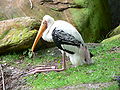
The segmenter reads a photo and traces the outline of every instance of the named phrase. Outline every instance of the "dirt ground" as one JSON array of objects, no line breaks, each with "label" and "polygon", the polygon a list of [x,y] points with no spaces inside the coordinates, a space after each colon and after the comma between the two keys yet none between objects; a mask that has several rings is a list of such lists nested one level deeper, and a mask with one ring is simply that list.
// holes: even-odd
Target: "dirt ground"
[{"label": "dirt ground", "polygon": [[[30,87],[26,86],[26,80],[23,79],[22,77],[23,77],[25,72],[24,71],[14,67],[6,65],[2,66],[3,71],[2,69],[2,71],[4,72],[4,78],[5,84],[4,82],[5,86],[5,90],[30,90]],[[3,80],[1,72],[0,75],[0,90],[4,90],[2,89],[3,87]]]},{"label": "dirt ground", "polygon": [[[14,67],[9,66],[9,67],[4,66],[4,72],[5,86],[6,90],[30,90],[33,88],[31,87],[26,85],[26,80],[22,78],[26,74],[25,71],[19,69]],[[97,89],[103,87],[107,87],[115,83],[116,82],[109,82],[107,83],[103,83],[89,84],[81,84],[73,86],[66,86],[61,88],[53,89],[49,89],[52,90],[78,90],[82,89],[80,90],[89,89]],[[0,73],[0,90],[4,90],[2,88],[2,78]]]},{"label": "dirt ground", "polygon": [[[0,90],[3,90],[3,80],[1,71],[2,72],[4,72],[5,89],[6,90],[30,90],[33,88],[27,85],[26,84],[26,80],[23,78],[26,74],[26,69],[22,70],[18,68],[11,66],[7,64],[2,64],[2,71],[1,69],[0,76]],[[88,84],[81,84],[73,86],[66,86],[61,88],[53,89],[49,89],[52,90],[80,90],[91,89],[95,89],[103,87],[107,87],[114,84],[116,82],[107,82],[109,83],[104,83]],[[57,48],[53,48],[49,51],[53,51],[49,54],[51,55],[52,54],[53,56],[57,56],[61,54],[60,53]],[[98,44],[88,44],[91,48],[91,45],[93,49],[94,47],[100,45]],[[54,63],[52,62],[57,62],[57,58],[56,60],[52,60],[54,61],[48,63],[48,65],[52,65]],[[114,48],[110,51],[112,52],[116,50],[116,48]],[[71,67],[73,66],[69,66],[67,68]],[[68,59],[67,62],[69,61]],[[29,68],[31,68],[30,66]]]}]

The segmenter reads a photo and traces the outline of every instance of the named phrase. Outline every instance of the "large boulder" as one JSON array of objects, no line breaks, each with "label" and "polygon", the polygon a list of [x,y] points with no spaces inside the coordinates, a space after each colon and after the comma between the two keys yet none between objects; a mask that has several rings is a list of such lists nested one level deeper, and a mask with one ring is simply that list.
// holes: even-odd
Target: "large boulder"
[{"label": "large boulder", "polygon": [[117,27],[120,23],[120,12],[119,14],[120,10],[120,0],[108,0],[110,8],[110,12],[112,16],[112,28],[113,28]]},{"label": "large boulder", "polygon": [[110,37],[120,34],[120,25],[117,27],[112,31],[111,32],[109,35],[109,37]]},{"label": "large boulder", "polygon": [[20,51],[28,48],[32,46],[33,41],[37,32],[38,27],[39,29],[40,22],[32,18],[28,17],[20,17],[22,18],[17,18],[8,20],[0,21],[0,54],[5,52],[16,51]]},{"label": "large boulder", "polygon": [[118,40],[120,40],[120,25],[117,27],[112,31],[111,32],[109,35],[110,38],[105,39],[100,43],[110,43],[114,41],[114,42]]},{"label": "large boulder", "polygon": [[101,39],[104,38],[105,35],[109,32],[111,24],[110,14],[109,13],[107,0],[74,0],[75,3],[79,5],[81,5],[82,8],[81,9],[77,9],[71,8],[70,10],[72,14],[71,13],[74,22],[76,26],[80,31],[83,37],[86,41],[87,42],[96,42]]},{"label": "large boulder", "polygon": [[[37,18],[42,19],[42,17],[46,14],[48,14],[55,18],[56,20],[58,19],[62,19],[67,21],[73,24],[78,30],[82,35],[86,43],[87,42],[95,42],[98,40],[103,39],[105,35],[109,32],[111,24],[111,20],[108,8],[108,4],[107,0],[5,0],[0,0],[0,14],[2,14],[6,19],[11,18],[23,16],[31,16]],[[33,2],[31,3],[30,1],[31,1]]]},{"label": "large boulder", "polygon": [[102,41],[101,43],[110,43],[114,41],[114,42],[118,40],[120,41],[120,34],[113,36]]}]

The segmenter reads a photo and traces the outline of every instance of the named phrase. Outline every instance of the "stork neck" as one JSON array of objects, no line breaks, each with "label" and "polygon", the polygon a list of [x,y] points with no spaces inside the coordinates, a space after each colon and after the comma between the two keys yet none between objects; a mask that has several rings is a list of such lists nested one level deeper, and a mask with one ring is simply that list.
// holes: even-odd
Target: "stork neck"
[{"label": "stork neck", "polygon": [[44,31],[42,38],[47,41],[50,42],[52,42],[52,26],[54,23],[50,24],[49,24],[48,28]]},{"label": "stork neck", "polygon": [[50,32],[51,28],[54,23],[50,23],[45,31],[46,35],[47,34]]}]

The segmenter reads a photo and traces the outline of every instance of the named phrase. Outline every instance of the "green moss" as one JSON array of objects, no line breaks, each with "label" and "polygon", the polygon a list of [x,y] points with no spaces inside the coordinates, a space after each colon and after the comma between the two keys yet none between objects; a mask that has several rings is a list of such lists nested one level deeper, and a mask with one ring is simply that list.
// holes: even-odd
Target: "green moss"
[{"label": "green moss", "polygon": [[109,35],[110,37],[116,35],[120,34],[120,25],[114,29]]},{"label": "green moss", "polygon": [[58,8],[51,8],[51,10],[56,11],[58,11]]},{"label": "green moss", "polygon": [[107,39],[103,40],[101,43],[111,43],[113,41],[119,41],[120,39],[120,34],[116,35]]},{"label": "green moss", "polygon": [[16,26],[12,26],[14,27],[10,30],[9,29],[9,33],[7,29],[5,34],[3,34],[4,36],[4,38],[1,38],[1,42],[0,47],[8,45],[6,46],[10,45],[14,45],[12,46],[17,45],[21,44],[19,43],[24,43],[27,39],[31,37],[38,32],[35,30],[30,31],[29,28],[25,28],[24,26],[18,26],[20,27]]},{"label": "green moss", "polygon": [[[83,7],[88,7],[89,3],[89,1],[87,0],[74,0],[72,1],[78,5],[82,6]],[[90,2],[91,2],[91,1],[90,0]]]},{"label": "green moss", "polygon": [[[11,31],[10,35],[12,35],[11,40],[12,42],[8,44],[20,44],[21,42],[24,42],[27,39],[34,35],[33,34],[35,34],[36,33],[36,30],[29,31],[29,29],[28,28],[24,28],[25,29],[19,30],[19,29],[17,29],[17,32],[13,32]],[[13,35],[12,34],[13,34]]]},{"label": "green moss", "polygon": [[97,42],[98,40],[102,40],[108,32],[109,32],[111,23],[110,18],[110,17],[107,5],[104,4],[107,4],[106,0],[105,1],[97,0],[74,0],[75,3],[80,5],[84,8],[79,9],[75,9],[75,8],[70,9],[71,17],[73,18],[73,22],[74,22],[77,28],[82,35],[84,40],[86,41],[84,42]]},{"label": "green moss", "polygon": [[38,30],[39,30],[41,22],[40,20],[36,20],[34,21],[27,27],[31,30],[35,29]]},{"label": "green moss", "polygon": [[0,13],[0,21],[5,20],[7,19],[2,15]]},{"label": "green moss", "polygon": [[72,14],[71,13],[73,19],[74,17],[74,20],[73,20],[76,26],[75,26],[79,31],[82,35],[83,39],[87,42],[93,42],[97,39],[94,37],[96,34],[94,30],[95,29],[91,29],[92,26],[90,26],[90,22],[89,19],[90,21],[89,17],[91,13],[91,10],[87,8],[82,8],[84,9],[70,9],[70,11]]},{"label": "green moss", "polygon": [[0,54],[2,53],[9,52],[18,51],[16,52],[21,51],[30,47],[31,47],[36,34],[37,34],[37,30],[39,29],[40,25],[40,21],[29,17],[21,17],[23,18],[18,18],[17,20],[17,18],[13,20],[9,20],[11,21],[11,24],[7,26],[5,26],[5,28],[1,31],[0,40]]},{"label": "green moss", "polygon": [[0,40],[4,38],[9,32],[9,30],[7,30],[3,32],[0,36]]}]

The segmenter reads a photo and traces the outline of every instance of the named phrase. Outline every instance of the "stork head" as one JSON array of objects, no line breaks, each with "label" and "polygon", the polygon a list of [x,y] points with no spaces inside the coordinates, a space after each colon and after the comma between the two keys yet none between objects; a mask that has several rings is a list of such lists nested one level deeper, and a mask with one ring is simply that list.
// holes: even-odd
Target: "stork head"
[{"label": "stork head", "polygon": [[41,21],[41,25],[38,32],[33,44],[32,48],[32,52],[33,52],[35,47],[37,44],[39,40],[42,36],[45,30],[51,26],[54,22],[54,20],[51,16],[47,15],[46,14],[43,18],[42,23]]}]

